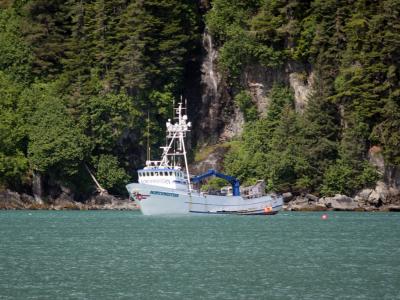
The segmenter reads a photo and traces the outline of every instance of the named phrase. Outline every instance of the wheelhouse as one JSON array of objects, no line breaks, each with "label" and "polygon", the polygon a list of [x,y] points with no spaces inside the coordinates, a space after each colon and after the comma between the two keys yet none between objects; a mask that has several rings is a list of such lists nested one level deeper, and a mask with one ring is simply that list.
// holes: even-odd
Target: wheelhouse
[{"label": "wheelhouse", "polygon": [[138,171],[138,174],[139,178],[158,177],[173,177],[185,179],[187,178],[186,174],[180,170],[166,169],[143,169]]},{"label": "wheelhouse", "polygon": [[188,181],[186,175],[180,168],[175,169],[171,168],[153,168],[145,168],[138,171],[138,182],[140,183],[157,186],[163,187],[183,190],[187,190]]}]

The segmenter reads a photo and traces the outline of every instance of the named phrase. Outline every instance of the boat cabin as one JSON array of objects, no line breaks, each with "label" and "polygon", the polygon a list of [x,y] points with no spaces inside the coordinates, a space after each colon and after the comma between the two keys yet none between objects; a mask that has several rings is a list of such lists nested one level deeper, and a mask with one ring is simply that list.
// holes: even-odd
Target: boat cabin
[{"label": "boat cabin", "polygon": [[139,183],[151,185],[163,187],[175,189],[187,190],[187,183],[188,183],[186,174],[180,169],[166,168],[145,168],[138,171],[138,181]]}]

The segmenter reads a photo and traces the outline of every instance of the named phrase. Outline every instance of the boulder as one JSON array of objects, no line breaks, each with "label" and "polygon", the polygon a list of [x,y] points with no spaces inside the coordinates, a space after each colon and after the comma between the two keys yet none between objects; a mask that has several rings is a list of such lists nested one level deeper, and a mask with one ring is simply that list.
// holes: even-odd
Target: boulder
[{"label": "boulder", "polygon": [[373,191],[372,189],[364,189],[360,191],[356,196],[358,198],[362,200],[363,200],[367,201],[369,197]]},{"label": "boulder", "polygon": [[376,188],[369,194],[368,199],[368,203],[375,206],[380,206],[383,204],[387,204],[390,200],[390,194],[389,189],[385,183],[381,181],[380,180],[377,184]]},{"label": "boulder", "polygon": [[24,193],[20,195],[20,197],[21,201],[25,204],[31,205],[37,202],[35,198],[32,196]]},{"label": "boulder", "polygon": [[290,202],[286,205],[285,209],[291,211],[316,211],[327,210],[326,206],[322,205],[320,205],[315,201],[313,201],[305,197],[297,196],[294,200]]},{"label": "boulder", "polygon": [[358,203],[352,198],[345,195],[342,195],[338,194],[333,197],[328,197],[320,198],[318,202],[319,205],[324,205],[329,209],[340,211],[348,211],[355,210],[359,208]]},{"label": "boulder", "polygon": [[55,210],[77,210],[81,209],[82,204],[74,201],[69,195],[63,193],[57,199],[53,200],[53,202],[51,208]]},{"label": "boulder", "polygon": [[22,209],[26,207],[22,201],[21,202],[21,198],[20,194],[11,191],[7,189],[8,190],[2,191],[0,193],[0,209]]},{"label": "boulder", "polygon": [[282,196],[284,203],[286,203],[292,200],[294,196],[293,195],[292,193],[288,192],[284,193],[283,192]]},{"label": "boulder", "polygon": [[368,202],[373,205],[378,205],[380,200],[380,194],[374,190],[373,190],[369,197],[368,198]]},{"label": "boulder", "polygon": [[129,199],[121,199],[111,195],[107,194],[100,194],[95,196],[94,196],[86,203],[85,208],[85,209],[94,210],[137,210],[138,208],[135,202]]},{"label": "boulder", "polygon": [[102,206],[103,205],[110,204],[116,199],[114,196],[110,195],[107,193],[102,193],[104,194],[99,194],[92,197],[91,198],[88,202],[92,205],[98,205]]},{"label": "boulder", "polygon": [[400,205],[396,205],[390,204],[392,205],[388,205],[387,210],[389,211],[400,212]]},{"label": "boulder", "polygon": [[318,202],[319,198],[317,196],[310,194],[306,194],[305,197],[306,198],[312,201]]},{"label": "boulder", "polygon": [[110,204],[106,204],[103,209],[120,210],[137,210],[138,208],[135,202],[128,199],[116,199]]}]

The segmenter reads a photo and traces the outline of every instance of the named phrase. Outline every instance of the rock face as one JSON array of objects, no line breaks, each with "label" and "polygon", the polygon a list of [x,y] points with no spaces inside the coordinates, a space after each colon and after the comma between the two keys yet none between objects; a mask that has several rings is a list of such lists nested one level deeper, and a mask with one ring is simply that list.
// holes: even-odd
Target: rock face
[{"label": "rock face", "polygon": [[39,203],[43,204],[42,200],[43,194],[43,187],[42,178],[41,174],[38,173],[34,171],[33,173],[32,186],[32,190],[35,200]]},{"label": "rock face", "polygon": [[9,190],[5,190],[0,192],[0,209],[13,209],[11,210],[20,209],[35,209],[44,207],[45,206],[41,203],[37,202],[34,197],[26,194],[20,194]]},{"label": "rock face", "polygon": [[195,118],[196,126],[194,127],[197,145],[212,144],[225,141],[239,134],[242,130],[244,122],[243,116],[239,109],[235,105],[231,95],[230,90],[221,74],[217,71],[216,63],[218,52],[214,45],[213,40],[207,29],[204,30],[202,43],[203,45],[203,57],[201,67],[200,85],[201,103],[196,106]]},{"label": "rock face", "polygon": [[[211,36],[206,32],[202,43],[206,53],[202,66],[202,97],[200,125],[201,131],[209,133],[217,133],[217,136],[210,136],[204,137],[201,140],[207,143],[213,143],[228,140],[242,132],[244,123],[243,114],[234,103],[233,96],[236,92],[226,85],[224,78],[219,74],[215,68],[215,61],[219,55],[213,45]],[[308,98],[312,90],[314,79],[313,73],[308,73],[299,66],[289,66],[276,70],[272,71],[259,65],[248,65],[242,74],[240,80],[243,87],[250,92],[253,103],[256,107],[259,115],[262,116],[267,113],[271,100],[268,95],[272,87],[277,83],[285,83],[291,86],[294,92],[296,111],[301,113],[305,109]]]},{"label": "rock face", "polygon": [[214,146],[210,146],[199,150],[199,156],[205,156],[194,162],[189,166],[189,168],[193,174],[200,174],[205,172],[210,169],[215,169],[220,170],[219,166],[221,166],[225,155],[229,148],[223,145],[218,145]]},{"label": "rock face", "polygon": [[247,65],[243,73],[240,80],[242,86],[246,88],[250,93],[253,102],[257,108],[259,115],[265,115],[268,110],[271,101],[268,94],[275,82],[287,82],[287,77],[283,68],[275,71],[271,71],[259,65]]},{"label": "rock face", "polygon": [[[383,179],[383,183],[386,185],[386,189],[393,189],[400,190],[400,166],[393,166],[385,164],[384,158],[382,154],[382,148],[379,146],[372,146],[368,152],[368,156],[369,162],[377,168],[378,172],[382,175]],[[378,185],[383,185],[378,182]]]},{"label": "rock face", "polygon": [[294,211],[317,211],[324,210],[347,211],[400,211],[400,190],[396,188],[388,187],[383,181],[379,181],[374,189],[365,189],[361,191],[353,198],[343,195],[336,195],[333,197],[325,197],[319,198],[314,195],[308,194],[301,196],[293,197],[290,192],[282,195],[285,203],[284,208],[285,210]]},{"label": "rock face", "polygon": [[135,202],[128,199],[120,199],[115,197],[111,195],[106,194],[104,195],[97,195],[91,198],[86,205],[87,205],[87,209],[92,210],[137,210],[138,208]]},{"label": "rock face", "polygon": [[310,194],[303,196],[299,196],[295,198],[295,200],[290,202],[285,208],[286,210],[297,211],[323,211],[327,210],[344,211],[350,211],[358,209],[358,203],[352,198],[348,197],[344,195],[336,195],[333,197],[329,197],[319,198]]},{"label": "rock face", "polygon": [[294,72],[289,74],[289,81],[290,85],[294,91],[295,105],[296,112],[302,113],[307,106],[308,98],[312,89],[313,84],[314,80],[314,76],[313,73],[308,74]]},{"label": "rock face", "polygon": [[318,202],[320,205],[324,205],[329,209],[340,211],[350,211],[355,210],[358,208],[358,204],[353,198],[343,195],[339,195],[339,194],[332,197],[319,198]]},{"label": "rock face", "polygon": [[26,209],[35,210],[39,209],[52,210],[137,210],[138,208],[134,202],[128,199],[120,199],[110,195],[100,195],[94,196],[88,201],[84,203],[74,201],[67,193],[62,193],[57,199],[49,199],[46,201],[39,202],[32,196],[25,194],[19,194],[10,190],[0,191],[0,209],[11,210],[19,210]]},{"label": "rock face", "polygon": [[[296,198],[289,202],[284,205],[284,210],[293,211],[321,211],[328,210],[327,206],[318,202],[318,197],[315,196],[310,194],[306,194],[308,195],[294,197]],[[284,201],[286,202],[285,199],[284,197]]]},{"label": "rock face", "polygon": [[379,181],[374,189],[365,189],[361,191],[355,196],[355,200],[358,202],[360,207],[370,208],[368,210],[377,210],[375,209],[384,210],[390,210],[389,207],[393,208],[398,205],[400,205],[400,190],[394,187],[390,187],[385,183],[383,181]]}]

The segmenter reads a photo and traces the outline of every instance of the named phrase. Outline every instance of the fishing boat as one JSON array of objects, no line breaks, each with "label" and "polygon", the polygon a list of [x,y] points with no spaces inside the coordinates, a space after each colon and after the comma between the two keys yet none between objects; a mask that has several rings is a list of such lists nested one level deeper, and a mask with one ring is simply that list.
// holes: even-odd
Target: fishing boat
[{"label": "fishing boat", "polygon": [[[281,210],[283,203],[282,197],[275,194],[264,194],[262,182],[251,188],[241,189],[239,180],[232,176],[226,175],[210,169],[206,173],[195,176],[191,176],[189,172],[187,154],[185,144],[185,139],[192,125],[186,114],[182,102],[174,109],[176,116],[172,122],[170,118],[166,124],[166,145],[162,147],[161,161],[150,160],[149,151],[145,167],[138,170],[138,182],[126,185],[130,198],[136,202],[144,215],[181,214],[228,214],[251,215],[272,215],[277,213]],[[226,188],[217,194],[206,193],[194,187],[210,176],[214,176],[225,179],[231,184],[231,188]]]}]

